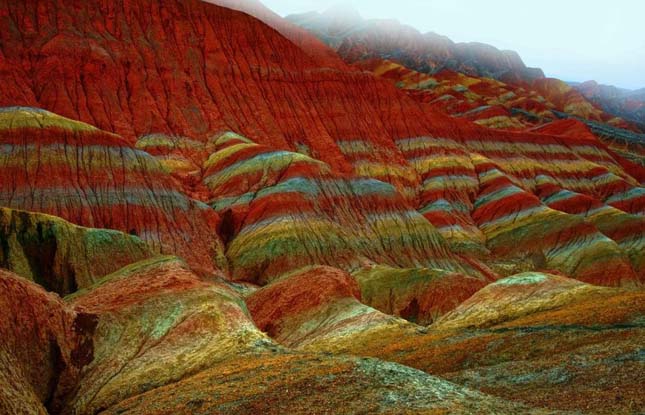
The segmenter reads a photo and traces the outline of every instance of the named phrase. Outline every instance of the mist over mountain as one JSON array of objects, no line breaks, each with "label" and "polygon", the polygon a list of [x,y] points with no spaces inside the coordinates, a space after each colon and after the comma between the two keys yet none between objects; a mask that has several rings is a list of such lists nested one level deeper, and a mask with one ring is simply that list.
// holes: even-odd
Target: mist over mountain
[{"label": "mist over mountain", "polygon": [[396,60],[413,69],[431,74],[446,69],[454,70],[471,75],[518,81],[535,79],[545,76],[539,68],[527,68],[516,51],[500,51],[493,46],[475,42],[465,43],[456,43],[444,36],[431,32],[423,34],[414,28],[402,24],[395,20],[363,19],[356,9],[345,6],[336,6],[322,13],[314,12],[287,16],[286,19],[308,30],[339,53],[341,57],[350,62],[377,57]]}]

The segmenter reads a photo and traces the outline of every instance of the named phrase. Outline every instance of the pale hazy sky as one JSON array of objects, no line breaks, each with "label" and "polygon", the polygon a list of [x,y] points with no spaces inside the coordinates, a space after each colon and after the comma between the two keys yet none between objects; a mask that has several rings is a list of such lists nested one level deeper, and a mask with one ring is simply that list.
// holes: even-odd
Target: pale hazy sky
[{"label": "pale hazy sky", "polygon": [[433,31],[460,42],[475,41],[491,44],[501,49],[511,49],[518,52],[528,66],[536,66],[543,69],[547,75],[570,81],[582,81],[594,79],[600,82],[633,89],[645,87],[645,0],[546,0],[527,2],[519,0],[340,0],[262,0],[264,4],[282,16],[314,10],[321,11],[339,3],[350,4],[366,18],[394,18],[423,32]]}]

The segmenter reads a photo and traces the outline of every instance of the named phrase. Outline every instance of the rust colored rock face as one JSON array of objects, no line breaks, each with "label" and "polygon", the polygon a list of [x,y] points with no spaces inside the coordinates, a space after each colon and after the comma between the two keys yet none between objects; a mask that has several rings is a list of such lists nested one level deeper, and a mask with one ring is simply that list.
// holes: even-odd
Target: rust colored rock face
[{"label": "rust colored rock face", "polygon": [[[467,413],[642,412],[645,257],[645,197],[642,149],[630,141],[638,134],[623,120],[611,118],[568,85],[528,70],[515,55],[410,32],[386,39],[370,26],[331,48],[253,0],[89,0],[0,0],[0,413],[74,414],[119,413],[375,413],[410,414]],[[396,50],[404,41],[406,62],[381,60],[381,52]],[[460,64],[431,75],[425,70],[457,58]],[[352,22],[350,14],[337,22],[337,28]]]},{"label": "rust colored rock face", "polygon": [[351,67],[344,62],[335,52],[312,34],[287,20],[282,18],[262,4],[259,0],[207,0],[208,2],[232,9],[241,11],[257,18],[275,29],[305,52],[315,62],[317,66],[345,70],[351,70]]},{"label": "rust colored rock face", "polygon": [[[2,31],[2,50],[8,75],[32,86],[31,93],[11,88],[0,91],[0,106],[23,105],[40,107],[121,135],[132,143],[138,137],[154,133],[180,135],[202,140],[223,129],[236,131],[258,142],[284,149],[295,149],[298,144],[307,146],[313,155],[339,169],[349,169],[334,141],[360,136],[391,147],[388,135],[408,135],[423,128],[423,117],[411,102],[391,88],[360,72],[326,68],[268,26],[245,14],[195,0],[187,2],[172,1],[159,8],[156,1],[90,2],[69,0],[42,4],[32,0],[21,4],[4,1],[1,6],[6,12],[2,18],[30,35],[30,41],[11,31]],[[420,117],[404,119],[393,115],[415,113]],[[89,43],[81,33],[97,33]],[[56,83],[47,82],[52,78],[62,80]]]},{"label": "rust colored rock face", "polygon": [[96,322],[92,314],[78,313],[69,307],[57,296],[47,292],[40,287],[9,272],[0,269],[0,307],[3,317],[0,322],[0,410],[4,413],[40,413],[57,412],[65,398],[71,393],[76,384],[80,372],[92,359],[92,337]]}]

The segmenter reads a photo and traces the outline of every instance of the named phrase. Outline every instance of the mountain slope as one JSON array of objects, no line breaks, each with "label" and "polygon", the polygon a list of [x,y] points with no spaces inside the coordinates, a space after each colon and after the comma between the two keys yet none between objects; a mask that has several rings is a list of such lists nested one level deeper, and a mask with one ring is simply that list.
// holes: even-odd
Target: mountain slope
[{"label": "mountain slope", "polygon": [[[329,50],[251,1],[234,5],[261,18],[198,0],[30,0],[19,2],[0,0],[0,76],[9,83],[0,95],[0,205],[31,211],[8,217],[0,239],[4,264],[24,277],[0,271],[0,308],[9,318],[0,321],[0,358],[1,408],[23,406],[39,413],[326,413],[341,410],[351,413],[553,413],[560,409],[609,411],[643,407],[638,348],[641,344],[645,194],[636,167],[575,122],[554,122],[540,131],[500,131],[450,117],[372,73],[350,68]],[[67,277],[62,300],[25,280],[30,277],[49,289],[40,258],[55,279]],[[86,233],[100,234],[109,247],[95,253]],[[66,230],[49,235],[51,225]]]},{"label": "mountain slope", "polygon": [[179,186],[153,157],[146,153],[130,147],[123,138],[77,121],[71,120],[41,109],[20,107],[0,108],[0,143],[3,149],[0,159],[0,169],[4,178],[0,183],[0,202],[2,206],[57,215],[75,224],[95,228],[108,228],[139,236],[155,251],[182,255],[197,269],[204,273],[225,273],[226,267],[221,261],[223,248],[219,239],[210,229],[217,228],[219,217],[207,205],[190,199],[181,192]]},{"label": "mountain slope", "polygon": [[[263,282],[299,266],[315,264],[339,265],[351,272],[364,260],[404,267],[431,266],[461,272],[428,221],[466,261],[467,273],[494,275],[483,263],[496,267],[501,262],[521,262],[531,255],[545,256],[545,261],[532,261],[534,265],[592,281],[604,274],[603,284],[638,279],[625,253],[591,224],[544,206],[536,195],[536,177],[541,175],[567,190],[580,192],[632,214],[643,214],[642,189],[600,142],[535,134],[497,132],[453,119],[420,105],[388,82],[363,72],[318,67],[312,58],[273,29],[246,14],[196,1],[165,3],[162,9],[152,0],[118,3],[65,1],[39,10],[36,3],[6,4],[7,14],[1,18],[31,35],[27,38],[10,31],[2,33],[4,52],[14,78],[24,77],[33,94],[26,96],[32,104],[67,113],[123,134],[129,142],[153,152],[180,182],[183,191],[212,203],[222,216],[236,203],[227,222],[233,226],[224,237],[234,278]],[[174,253],[190,257],[211,257],[217,268],[226,268],[213,229],[221,229],[215,214],[206,211],[208,226],[189,226],[209,243],[190,244],[186,238],[173,242],[177,248],[156,251]],[[155,145],[154,137],[181,137],[184,170],[175,170],[178,146]],[[311,188],[272,215],[266,208],[299,195],[292,182],[305,178]],[[85,225],[98,226],[70,211],[39,208]],[[217,144],[224,131],[232,130],[251,142]],[[19,102],[26,97],[9,88],[0,92],[0,103]],[[155,243],[167,244],[163,229],[157,237],[144,228],[134,230]],[[304,241],[305,251],[290,255],[284,250],[297,240]],[[107,221],[99,225],[130,231],[126,223]],[[31,208],[31,199],[13,199],[12,207]],[[333,222],[357,225],[349,236]],[[600,252],[614,260],[592,267]],[[265,251],[256,247],[273,237],[275,246]],[[67,21],[67,28],[59,31],[54,22]],[[277,220],[290,220],[285,229],[277,225]],[[46,82],[51,76],[65,81],[56,83]],[[574,249],[576,259],[563,260]],[[306,229],[324,229],[319,232],[302,233]],[[80,34],[93,33],[89,42]],[[381,182],[394,186],[387,192]],[[103,69],[111,73],[110,77],[101,76]],[[272,194],[258,199],[259,192]],[[314,187],[318,196],[309,196]]]}]

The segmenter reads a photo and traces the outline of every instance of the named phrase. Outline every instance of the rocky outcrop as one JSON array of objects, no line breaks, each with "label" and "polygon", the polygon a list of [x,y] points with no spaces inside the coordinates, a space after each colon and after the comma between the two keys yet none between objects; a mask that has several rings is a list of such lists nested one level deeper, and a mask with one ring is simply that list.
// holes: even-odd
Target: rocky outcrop
[{"label": "rocky outcrop", "polygon": [[57,217],[29,212],[0,208],[0,239],[2,243],[2,251],[0,255],[0,266],[41,285],[46,289],[64,296],[91,285],[101,277],[115,271],[124,266],[153,256],[151,249],[137,237],[111,230],[86,228],[73,225]]},{"label": "rocky outcrop", "polygon": [[560,80],[552,78],[538,79],[532,82],[531,87],[548,100],[552,102],[564,112],[573,115],[586,119],[594,121],[608,120],[608,117],[604,116],[603,112],[600,108],[595,106],[590,102],[580,93],[564,82]]},{"label": "rocky outcrop", "polygon": [[5,270],[0,270],[0,311],[4,317],[0,321],[0,412],[8,414],[39,414],[56,413],[60,411],[62,403],[73,390],[83,367],[93,360],[93,332],[96,322],[93,315],[71,310],[57,295],[48,293],[41,287]]},{"label": "rocky outcrop", "polygon": [[254,327],[246,312],[243,301],[229,288],[221,283],[205,282],[192,272],[184,262],[172,257],[161,257],[133,264],[101,279],[93,286],[78,292],[65,299],[73,308],[95,316],[96,324],[93,339],[94,358],[81,373],[78,386],[66,402],[64,412],[93,413],[116,404],[130,397],[176,381],[209,367],[213,362],[244,353],[252,349],[262,349],[265,337]]}]

